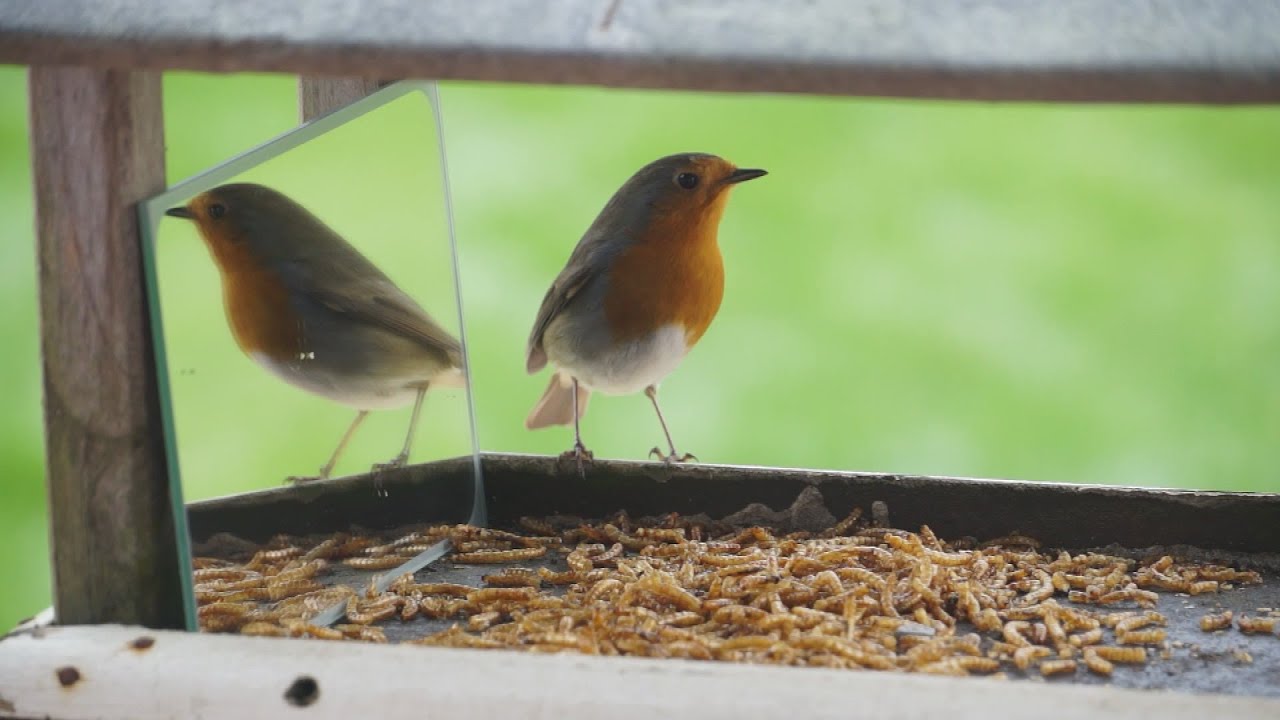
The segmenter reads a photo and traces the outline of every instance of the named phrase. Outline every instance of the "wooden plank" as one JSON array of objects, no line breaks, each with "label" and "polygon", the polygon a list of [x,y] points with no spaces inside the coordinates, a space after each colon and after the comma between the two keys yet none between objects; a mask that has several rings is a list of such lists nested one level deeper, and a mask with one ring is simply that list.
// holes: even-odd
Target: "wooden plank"
[{"label": "wooden plank", "polygon": [[628,87],[1013,100],[1242,103],[1280,101],[1280,4],[1272,0],[1076,0],[1069,2],[1027,2],[1023,0],[813,0],[800,4],[763,0],[561,0],[552,4],[533,0],[363,0],[309,4],[304,14],[257,0],[61,0],[57,2],[0,3],[0,61],[131,67],[582,84]]},{"label": "wooden plank", "polygon": [[302,123],[350,104],[376,91],[387,84],[381,81],[362,78],[330,77],[305,77],[299,77],[299,115]]},{"label": "wooden plank", "polygon": [[358,718],[375,709],[380,719],[438,717],[652,720],[734,720],[802,714],[807,718],[841,718],[985,720],[1007,714],[1041,720],[1157,717],[1166,720],[1210,718],[1274,718],[1280,715],[1280,700],[1037,682],[1000,682],[986,679],[662,659],[523,654],[505,651],[374,645],[362,643],[142,631],[125,627],[49,628],[0,640],[0,677],[4,678],[0,716],[78,718],[180,718],[197,714],[206,720],[283,716],[304,707],[310,720]]},{"label": "wooden plank", "polygon": [[30,72],[31,131],[36,199],[48,486],[57,617],[60,623],[126,622],[168,628],[184,626],[182,579],[168,475],[134,204],[165,186],[160,74],[128,71],[37,67]]}]

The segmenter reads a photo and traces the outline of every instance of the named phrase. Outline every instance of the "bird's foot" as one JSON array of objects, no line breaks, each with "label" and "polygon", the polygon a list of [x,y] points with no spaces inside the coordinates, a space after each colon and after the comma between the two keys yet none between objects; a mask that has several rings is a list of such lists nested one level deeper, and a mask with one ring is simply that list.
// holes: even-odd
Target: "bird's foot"
[{"label": "bird's foot", "polygon": [[665,454],[656,446],[649,451],[649,457],[654,457],[660,460],[666,464],[672,464],[685,463],[691,461],[697,462],[699,460],[695,455],[688,453],[682,455],[678,454],[673,450],[670,454]]},{"label": "bird's foot", "polygon": [[289,476],[285,478],[285,484],[300,485],[327,479],[331,471],[331,467],[325,466],[320,469],[319,474],[308,476]]},{"label": "bird's foot", "polygon": [[372,466],[371,471],[374,475],[374,483],[375,495],[382,497],[388,497],[388,493],[383,484],[382,473],[386,471],[392,470],[404,467],[407,463],[409,457],[407,452],[402,452],[386,462],[380,463],[376,463]]},{"label": "bird's foot", "polygon": [[373,464],[371,472],[379,472],[396,469],[403,467],[407,464],[408,458],[408,453],[402,452],[386,462]]},{"label": "bird's foot", "polygon": [[561,454],[558,459],[561,464],[571,460],[575,462],[578,472],[581,476],[585,477],[585,467],[594,461],[594,453],[588,449],[580,442],[575,442],[573,448]]}]

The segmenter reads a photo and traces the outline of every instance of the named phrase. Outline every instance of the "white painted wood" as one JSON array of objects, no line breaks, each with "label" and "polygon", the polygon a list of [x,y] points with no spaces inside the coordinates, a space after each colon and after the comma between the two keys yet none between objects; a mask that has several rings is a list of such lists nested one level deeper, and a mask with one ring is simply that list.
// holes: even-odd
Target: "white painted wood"
[{"label": "white painted wood", "polygon": [[56,621],[55,611],[53,607],[47,607],[32,617],[22,621],[9,632],[15,633],[26,632],[53,625]]},{"label": "white painted wood", "polygon": [[[530,654],[160,632],[115,625],[50,628],[0,639],[0,717],[105,718],[192,718],[240,720],[259,717],[354,718],[543,718],[559,720],[742,720],[752,718],[873,718],[883,720],[937,718],[957,720],[1158,718],[1164,720],[1280,718],[1280,700],[1125,690],[1106,687],[813,669],[781,668],[687,661]],[[287,688],[304,674],[316,680],[318,699],[303,710],[285,700]],[[81,678],[68,688],[59,683],[58,668],[75,667]],[[155,639],[149,650],[135,650],[129,644],[141,635]]]},{"label": "white painted wood", "polygon": [[241,0],[10,0],[0,3],[0,61],[24,64],[57,64],[237,71],[613,85],[639,87],[990,99],[1221,102],[1275,102],[1280,96],[1280,4],[1272,0],[1087,0],[1033,2],[1025,0],[573,0],[313,0],[304,4]]}]

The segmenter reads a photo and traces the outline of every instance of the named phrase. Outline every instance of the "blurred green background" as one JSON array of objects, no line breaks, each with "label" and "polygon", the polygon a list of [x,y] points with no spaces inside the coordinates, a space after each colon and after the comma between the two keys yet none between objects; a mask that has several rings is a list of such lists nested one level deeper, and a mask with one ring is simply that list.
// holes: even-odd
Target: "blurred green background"
[{"label": "blurred green background", "polygon": [[[548,380],[523,374],[523,347],[540,298],[586,226],[629,173],[662,154],[688,150],[716,152],[741,165],[765,167],[771,175],[735,190],[720,232],[728,283],[720,316],[697,348],[663,386],[663,404],[680,448],[707,461],[1082,482],[1265,491],[1280,491],[1280,110],[955,104],[768,96],[734,96],[447,84],[442,91],[482,448],[551,453],[570,446],[568,428],[526,432],[521,422]],[[1,629],[45,606],[49,599],[31,195],[24,71],[5,67],[0,70],[0,193],[6,313],[0,314],[7,412],[0,412],[5,490],[0,508]],[[184,459],[202,454],[228,478],[192,491],[201,496],[275,484],[281,472],[308,472],[325,457],[350,415],[295,390],[274,388],[306,417],[264,420],[278,406],[261,398],[246,411],[214,374],[235,362],[246,379],[258,370],[236,353],[224,324],[210,319],[181,339],[223,357],[174,358],[173,372],[195,369],[179,412],[209,412],[208,428],[263,422],[274,442],[234,448],[223,432],[192,431],[180,437]],[[174,75],[165,84],[168,177],[177,182],[296,125],[295,82],[287,77]],[[645,397],[595,397],[584,425],[585,440],[599,455],[639,459],[662,438]],[[340,198],[371,181],[361,165],[332,161],[333,172],[277,176],[298,194],[315,197],[321,217],[344,212]],[[365,444],[340,470],[347,473],[395,452],[408,410],[363,429]],[[217,318],[216,274],[190,231],[174,259]],[[363,247],[396,230],[342,219],[350,240]],[[437,427],[453,399],[428,403],[419,442]],[[396,153],[400,135],[391,133],[369,145],[371,154]],[[399,282],[413,283],[420,273],[402,264],[387,269]],[[440,246],[421,240],[425,264]]]}]

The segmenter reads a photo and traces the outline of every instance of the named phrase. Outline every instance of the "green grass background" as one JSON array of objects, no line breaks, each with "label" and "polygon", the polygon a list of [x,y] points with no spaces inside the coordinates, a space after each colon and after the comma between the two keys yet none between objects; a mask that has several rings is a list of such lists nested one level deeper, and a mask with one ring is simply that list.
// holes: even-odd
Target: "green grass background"
[{"label": "green grass background", "polygon": [[[685,94],[447,84],[442,91],[482,448],[557,453],[572,441],[566,428],[527,433],[521,422],[547,380],[523,374],[523,346],[539,300],[582,232],[615,188],[643,163],[676,150],[714,151],[741,165],[765,167],[771,175],[736,189],[720,230],[727,271],[726,297],[715,325],[663,389],[664,406],[681,449],[721,462],[1234,490],[1280,491],[1280,110],[1246,108],[1060,107]],[[313,471],[349,420],[350,412],[282,385],[238,355],[222,319],[215,272],[193,231],[163,222],[161,267],[182,464],[191,498],[275,485],[284,474]],[[32,206],[24,71],[3,67],[0,71],[0,293],[8,311],[0,314],[1,468],[0,525],[0,629],[49,603]],[[322,148],[306,148],[260,171],[362,246],[448,325],[454,322],[442,275],[441,209],[424,163],[435,152],[420,108]],[[294,82],[288,77],[176,75],[165,80],[168,177],[177,182],[295,126]],[[593,398],[584,437],[599,455],[639,459],[662,438],[645,398]],[[428,399],[415,462],[466,449],[461,392]],[[339,471],[354,472],[397,451],[408,409],[373,417]]]}]

